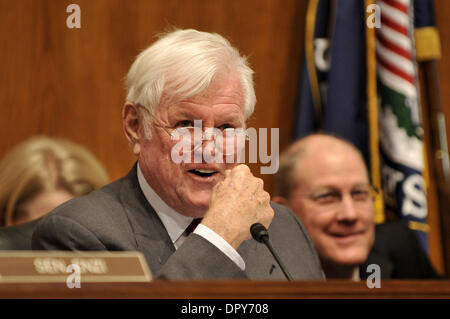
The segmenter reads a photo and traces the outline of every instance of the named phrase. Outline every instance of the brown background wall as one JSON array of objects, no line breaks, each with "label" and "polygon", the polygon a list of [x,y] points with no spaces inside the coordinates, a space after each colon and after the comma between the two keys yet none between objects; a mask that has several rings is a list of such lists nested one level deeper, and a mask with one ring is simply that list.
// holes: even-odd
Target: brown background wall
[{"label": "brown background wall", "polygon": [[[153,41],[154,35],[170,26],[182,28],[193,28],[223,34],[248,57],[255,72],[255,84],[258,101],[256,111],[249,123],[249,127],[280,127],[280,150],[284,148],[290,141],[298,78],[299,63],[302,55],[305,10],[307,2],[298,0],[72,0],[0,0],[0,158],[10,148],[27,137],[37,134],[65,137],[84,145],[96,155],[107,169],[112,179],[118,178],[127,172],[135,160],[128,147],[121,128],[121,109],[125,95],[123,79],[135,55]],[[450,29],[446,20],[450,13],[450,2],[441,0],[435,2],[438,26],[441,36],[443,58],[440,66],[442,98],[447,116],[447,127],[450,128],[450,61]],[[71,2],[81,6],[81,29],[67,29],[66,24],[66,8]],[[438,268],[442,270],[442,260],[439,256],[441,247],[435,246],[431,256]],[[267,190],[271,190],[271,176],[263,175]],[[253,165],[252,170],[258,175],[257,165]],[[440,226],[436,218],[435,225]]]},{"label": "brown background wall", "polygon": [[[302,39],[302,30],[305,2],[293,0],[280,2],[271,0],[222,1],[194,0],[183,1],[173,0],[138,1],[134,0],[81,0],[77,1],[43,0],[0,0],[0,59],[1,63],[0,88],[0,155],[17,143],[32,134],[45,134],[66,137],[85,145],[97,155],[114,179],[126,173],[134,161],[121,129],[121,110],[125,95],[123,79],[135,56],[152,42],[156,34],[171,26],[182,28],[195,28],[225,35],[244,54],[250,57],[251,64],[256,72],[255,78],[258,101],[257,110],[248,125],[255,127],[280,127],[282,144],[286,144],[290,133],[293,104],[295,98]],[[66,24],[66,6],[75,2],[81,6],[81,29],[67,29]]]},{"label": "brown background wall", "polygon": [[[445,195],[446,199],[440,199],[446,203],[446,209],[442,204],[440,208],[440,216],[437,215],[436,193],[431,193],[429,198],[430,206],[430,210],[429,220],[431,228],[431,233],[434,237],[430,236],[430,256],[436,268],[444,272],[444,263],[446,276],[450,278],[450,197],[448,190]],[[448,18],[450,14],[450,2],[443,0],[434,0],[435,8],[436,24],[440,34],[442,57],[439,63],[439,76],[441,92],[441,100],[444,113],[446,117],[447,139],[450,140],[450,71],[450,24]],[[434,181],[431,179],[430,190],[433,192]],[[435,167],[431,162],[431,156],[436,156],[429,151],[431,167]],[[450,185],[445,185],[447,190],[450,188]],[[442,248],[438,246],[440,243],[444,244]],[[440,251],[444,253],[440,256]],[[439,241],[442,237],[442,242]]]}]

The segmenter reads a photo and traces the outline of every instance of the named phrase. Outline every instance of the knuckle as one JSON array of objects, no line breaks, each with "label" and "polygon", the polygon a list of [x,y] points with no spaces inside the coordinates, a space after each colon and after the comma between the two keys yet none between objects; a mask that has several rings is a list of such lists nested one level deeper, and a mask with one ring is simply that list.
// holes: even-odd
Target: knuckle
[{"label": "knuckle", "polygon": [[262,188],[264,185],[264,181],[260,178],[256,178],[256,180],[259,186],[260,185]]},{"label": "knuckle", "polygon": [[272,219],[274,216],[274,212],[272,208],[271,207],[267,210],[267,214],[270,219]]},{"label": "knuckle", "polygon": [[262,196],[258,196],[258,197],[257,201],[259,206],[264,205],[265,201],[263,197]]},{"label": "knuckle", "polygon": [[270,194],[265,191],[261,191],[258,197],[258,203],[261,205],[270,205]]},{"label": "knuckle", "polygon": [[248,166],[244,164],[241,164],[237,166],[238,171],[242,173],[246,174],[250,173],[250,170]]}]

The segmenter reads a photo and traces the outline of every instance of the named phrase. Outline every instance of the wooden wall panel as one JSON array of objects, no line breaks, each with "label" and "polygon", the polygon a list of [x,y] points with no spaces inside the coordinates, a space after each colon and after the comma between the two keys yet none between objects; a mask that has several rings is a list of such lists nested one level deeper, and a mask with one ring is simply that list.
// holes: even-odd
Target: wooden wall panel
[{"label": "wooden wall panel", "polygon": [[441,43],[442,57],[440,61],[440,73],[441,91],[443,108],[446,116],[447,132],[447,137],[450,137],[450,64],[450,24],[449,20],[450,12],[450,1],[436,0],[434,2],[435,6],[436,22],[439,31]]},{"label": "wooden wall panel", "polygon": [[[305,2],[293,0],[280,2],[271,0],[248,0],[244,1],[208,0],[168,1],[152,0],[93,0],[66,1],[44,0],[0,0],[0,7],[0,100],[0,157],[12,146],[29,136],[36,134],[45,134],[69,138],[86,146],[96,154],[114,179],[126,173],[134,161],[122,132],[120,112],[125,96],[123,79],[134,57],[154,40],[154,35],[169,27],[192,28],[219,33],[225,36],[246,55],[255,71],[255,83],[258,99],[257,110],[248,125],[255,127],[281,127],[282,140],[287,144],[291,127],[290,116],[284,116],[292,113],[295,96],[300,53]],[[81,29],[67,29],[66,24],[66,7],[71,3],[77,3],[81,9]],[[271,177],[263,176],[269,190]],[[251,167],[258,174],[257,164]]]},{"label": "wooden wall panel", "polygon": [[[450,44],[450,27],[448,18],[450,14],[450,1],[436,0],[434,2],[435,7],[436,23],[440,36],[442,54],[442,58],[439,62],[439,72],[441,95],[441,100],[444,113],[446,117],[446,121],[448,145],[450,145],[449,141],[450,135]],[[430,210],[430,225],[433,236],[430,236],[430,254],[435,265],[442,273],[446,273],[447,277],[450,277],[450,207],[442,207],[442,204],[450,204],[450,199],[441,200],[441,208],[435,201],[431,202],[432,208],[436,208],[436,210]],[[441,246],[443,254],[440,259],[436,251],[438,246]],[[430,184],[435,188],[435,180]],[[447,185],[447,189],[450,189],[450,185]],[[430,154],[432,157],[436,154]],[[436,211],[440,208],[440,212]],[[434,245],[431,240],[434,240]]]}]

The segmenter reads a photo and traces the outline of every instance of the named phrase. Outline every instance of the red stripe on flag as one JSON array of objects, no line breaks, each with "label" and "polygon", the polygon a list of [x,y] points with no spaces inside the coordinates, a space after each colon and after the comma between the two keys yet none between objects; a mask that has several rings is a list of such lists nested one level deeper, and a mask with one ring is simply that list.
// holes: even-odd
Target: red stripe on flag
[{"label": "red stripe on flag", "polygon": [[389,40],[385,38],[381,32],[376,32],[376,38],[383,46],[401,56],[409,60],[412,60],[411,55],[409,51],[402,48],[397,45]]},{"label": "red stripe on flag", "polygon": [[398,68],[387,61],[377,53],[376,55],[377,57],[377,62],[379,62],[384,68],[409,82],[414,85],[415,84],[414,79],[414,77]]},{"label": "red stripe on flag", "polygon": [[408,37],[409,37],[408,31],[407,28],[404,27],[392,20],[388,17],[384,15],[381,15],[381,23],[394,30]]},{"label": "red stripe on flag", "polygon": [[394,8],[406,14],[410,14],[408,12],[408,6],[406,6],[399,2],[394,0],[382,0],[382,2],[389,6]]}]

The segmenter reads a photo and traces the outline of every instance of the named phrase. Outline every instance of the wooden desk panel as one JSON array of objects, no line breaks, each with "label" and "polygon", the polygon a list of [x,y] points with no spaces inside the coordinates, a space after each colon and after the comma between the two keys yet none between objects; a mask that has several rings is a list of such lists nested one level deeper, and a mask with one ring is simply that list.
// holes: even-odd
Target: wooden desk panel
[{"label": "wooden desk panel", "polygon": [[31,284],[0,284],[0,298],[132,298],[197,299],[262,299],[321,298],[364,298],[443,298],[450,299],[450,281],[381,281],[381,288],[368,289],[365,282],[352,282],[340,280],[342,281],[313,282],[307,281],[288,282],[248,281],[155,281],[148,283],[81,283],[81,288],[74,288],[70,289],[64,284],[49,283]]}]

